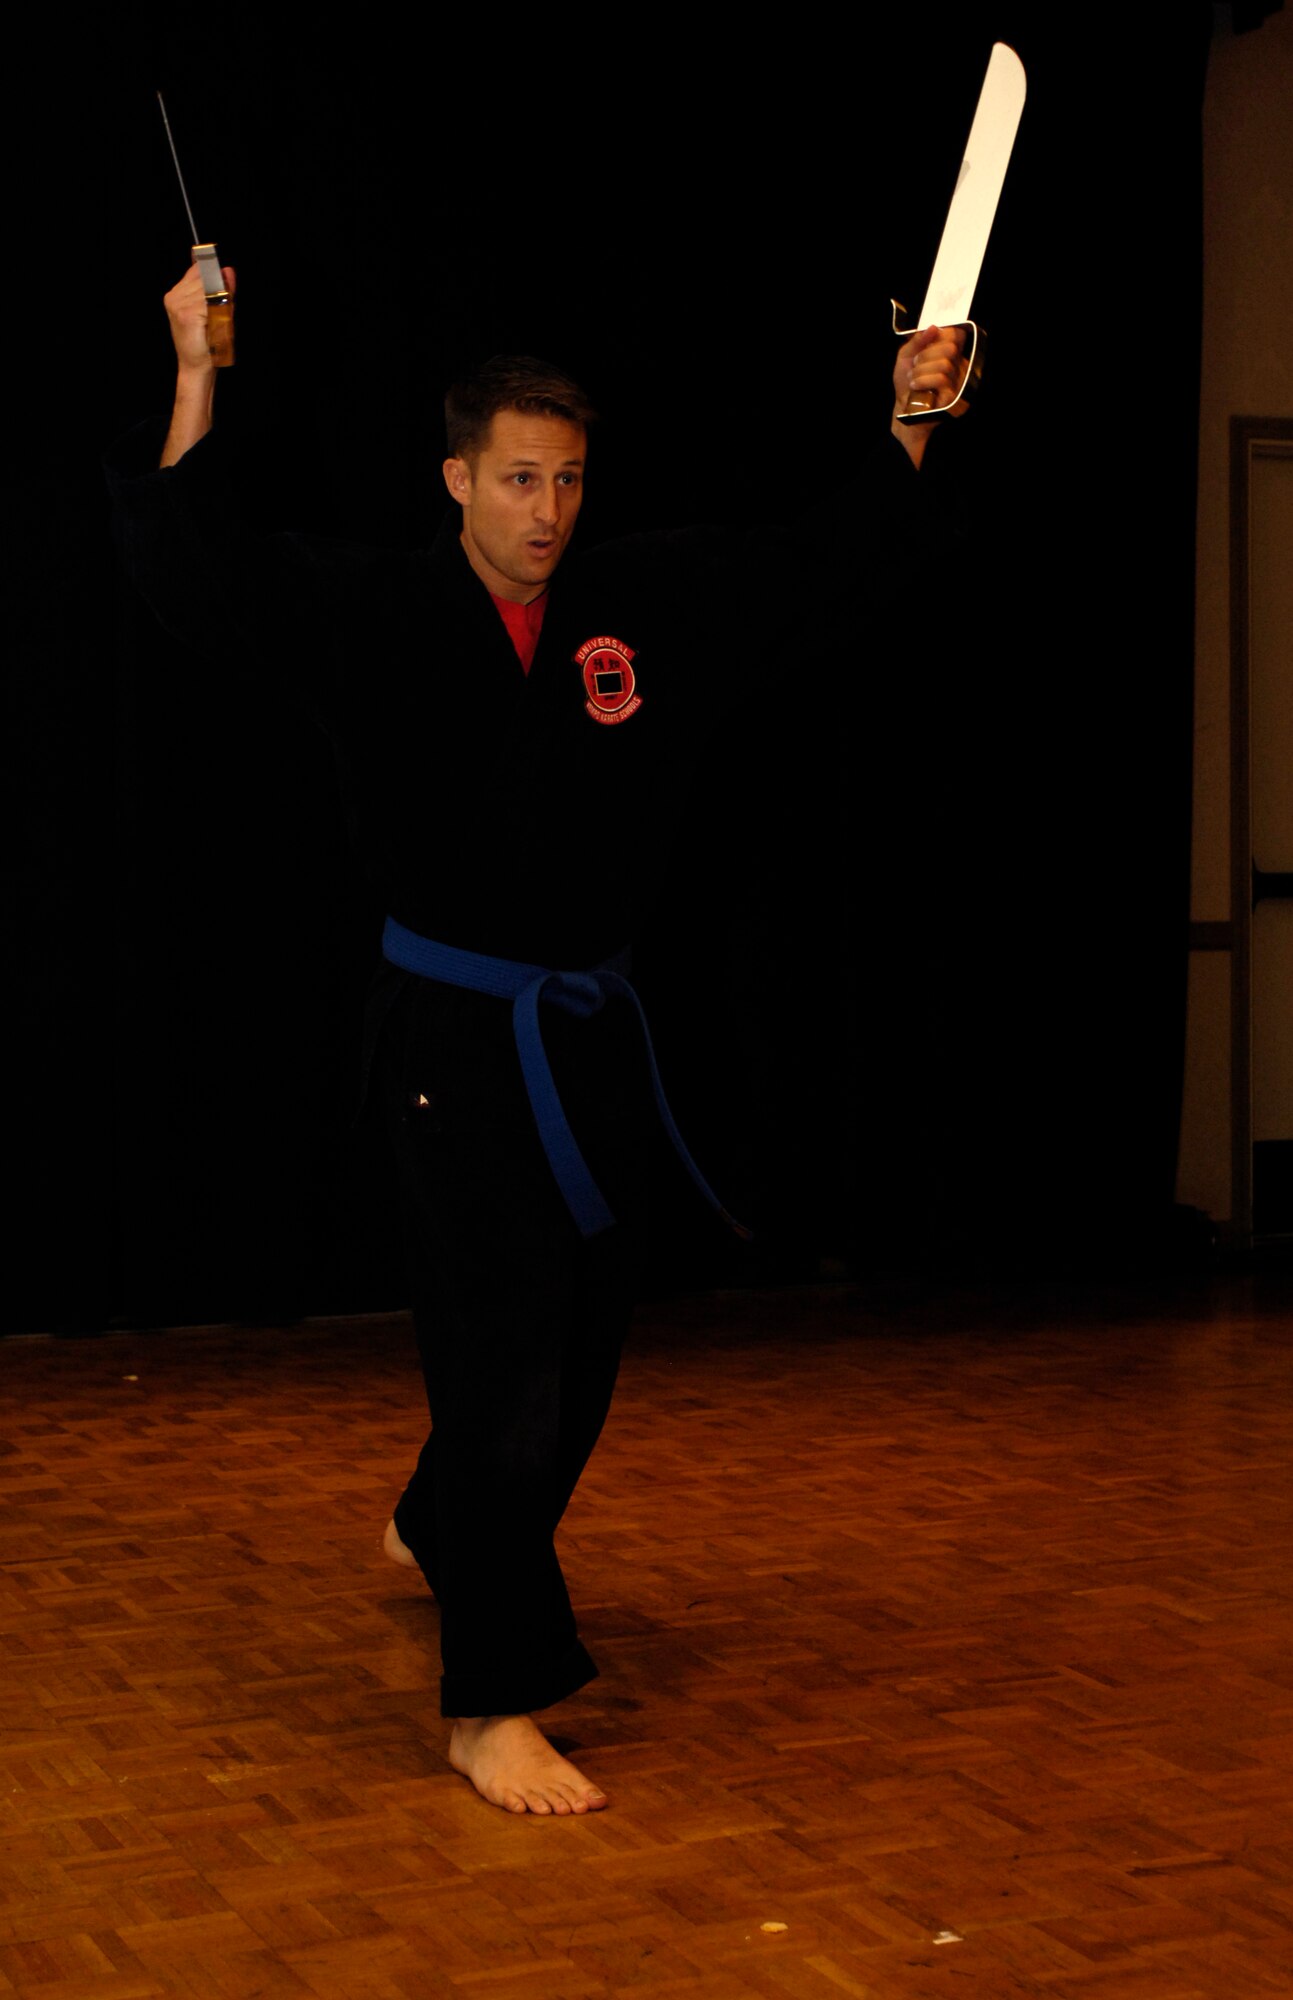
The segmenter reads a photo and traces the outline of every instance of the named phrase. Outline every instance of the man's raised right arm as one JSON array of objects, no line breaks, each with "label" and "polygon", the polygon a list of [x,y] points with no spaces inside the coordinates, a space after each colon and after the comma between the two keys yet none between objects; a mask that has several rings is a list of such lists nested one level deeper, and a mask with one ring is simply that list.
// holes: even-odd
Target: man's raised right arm
[{"label": "man's raised right arm", "polygon": [[[178,367],[170,422],[156,417],[134,427],[105,453],[105,474],[114,505],[114,534],[127,573],[166,631],[186,649],[186,655],[291,691],[326,728],[336,713],[339,683],[356,648],[354,633],[373,622],[373,605],[402,587],[409,560],[404,551],[385,553],[307,533],[284,531],[267,522],[262,456],[239,449],[240,423],[213,425],[216,368],[208,349],[207,304],[199,273],[193,266],[164,298]],[[232,295],[235,272],[225,267],[223,276]]]},{"label": "man's raised right arm", "polygon": [[[159,463],[162,469],[174,466],[187,451],[210,431],[213,421],[216,368],[208,348],[207,303],[199,268],[193,263],[173,289],[164,296],[177,358],[177,379],[171,421]],[[236,282],[233,267],[221,267],[232,299]]]}]

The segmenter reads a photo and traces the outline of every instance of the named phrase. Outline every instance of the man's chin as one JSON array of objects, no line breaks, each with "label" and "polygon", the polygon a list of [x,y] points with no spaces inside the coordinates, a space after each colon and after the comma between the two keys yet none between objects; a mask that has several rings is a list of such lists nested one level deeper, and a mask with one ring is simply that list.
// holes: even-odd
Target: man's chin
[{"label": "man's chin", "polygon": [[508,579],[520,586],[537,588],[548,583],[559,564],[560,552],[543,561],[532,560],[522,564],[518,564]]}]

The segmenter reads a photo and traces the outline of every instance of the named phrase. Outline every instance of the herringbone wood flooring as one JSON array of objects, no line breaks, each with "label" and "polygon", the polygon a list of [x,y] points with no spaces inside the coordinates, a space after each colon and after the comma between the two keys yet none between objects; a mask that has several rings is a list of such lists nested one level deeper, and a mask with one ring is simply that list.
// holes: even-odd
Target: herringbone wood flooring
[{"label": "herringbone wood flooring", "polygon": [[381,1560],[380,1533],[420,1435],[423,1401],[403,1320],[0,1343],[0,1992],[47,2000],[142,2000],[155,1995],[411,2000],[427,1996],[816,2000],[1015,2000],[1228,2000],[1293,1993],[1293,1297],[1219,1281],[1169,1300],[927,1303],[833,1290],[700,1299],[644,1316],[607,1435],[567,1519],[565,1563],[602,1678],[552,1720],[613,1797],[609,1812],[580,1821],[512,1819],[487,1807],[446,1767],[436,1703],[436,1613],[418,1578]]}]

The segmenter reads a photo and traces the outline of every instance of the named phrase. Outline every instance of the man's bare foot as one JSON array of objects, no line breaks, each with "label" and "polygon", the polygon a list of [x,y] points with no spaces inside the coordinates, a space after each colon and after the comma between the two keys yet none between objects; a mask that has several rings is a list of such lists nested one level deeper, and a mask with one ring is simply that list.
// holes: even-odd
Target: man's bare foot
[{"label": "man's bare foot", "polygon": [[383,1550],[387,1557],[403,1566],[418,1567],[417,1558],[403,1541],[398,1532],[393,1517],[386,1527],[383,1540]]},{"label": "man's bare foot", "polygon": [[528,1714],[456,1719],[449,1747],[449,1760],[458,1771],[469,1778],[482,1797],[508,1811],[560,1815],[599,1810],[607,1805],[606,1795],[554,1749]]}]

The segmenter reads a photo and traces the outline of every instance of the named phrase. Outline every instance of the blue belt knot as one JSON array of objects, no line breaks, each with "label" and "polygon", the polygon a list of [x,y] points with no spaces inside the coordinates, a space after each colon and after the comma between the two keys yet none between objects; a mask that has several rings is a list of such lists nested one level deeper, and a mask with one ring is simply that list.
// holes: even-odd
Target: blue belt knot
[{"label": "blue belt knot", "polygon": [[600,1010],[610,994],[600,971],[588,972],[550,972],[538,985],[538,998],[549,1000],[577,1018],[588,1019]]},{"label": "blue belt knot", "polygon": [[544,1150],[566,1205],[581,1234],[591,1238],[616,1221],[584,1160],[564,1112],[542,1040],[539,1007],[546,1001],[583,1020],[591,1017],[612,997],[623,997],[634,1007],[641,1027],[657,1111],[667,1136],[698,1190],[738,1236],[749,1239],[751,1232],[729,1214],[704,1178],[688,1150],[666,1100],[641,1000],[623,972],[627,954],[591,970],[559,970],[469,952],[430,940],[387,917],[381,947],[386,960],[427,979],[513,1001],[513,1030],[527,1093]]}]

